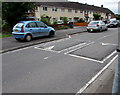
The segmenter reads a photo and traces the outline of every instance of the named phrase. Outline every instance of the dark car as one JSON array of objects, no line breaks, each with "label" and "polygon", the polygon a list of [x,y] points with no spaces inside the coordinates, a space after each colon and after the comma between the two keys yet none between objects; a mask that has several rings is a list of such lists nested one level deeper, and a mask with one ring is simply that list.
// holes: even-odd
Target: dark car
[{"label": "dark car", "polygon": [[108,27],[119,27],[120,25],[120,21],[118,20],[114,20],[110,21],[110,23],[108,25]]}]

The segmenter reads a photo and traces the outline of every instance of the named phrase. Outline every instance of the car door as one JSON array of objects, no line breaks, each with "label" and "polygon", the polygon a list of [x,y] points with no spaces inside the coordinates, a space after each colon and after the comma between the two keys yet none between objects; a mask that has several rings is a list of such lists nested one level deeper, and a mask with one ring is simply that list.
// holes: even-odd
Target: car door
[{"label": "car door", "polygon": [[105,31],[105,23],[101,21],[100,23],[103,31],[104,29]]},{"label": "car door", "polygon": [[47,26],[48,25],[46,25],[42,22],[36,22],[38,30],[39,36],[44,36],[49,34],[49,30]]},{"label": "car door", "polygon": [[36,37],[38,35],[38,31],[37,26],[35,22],[31,22],[27,24],[26,27],[28,32],[31,33],[32,33],[33,37]]}]

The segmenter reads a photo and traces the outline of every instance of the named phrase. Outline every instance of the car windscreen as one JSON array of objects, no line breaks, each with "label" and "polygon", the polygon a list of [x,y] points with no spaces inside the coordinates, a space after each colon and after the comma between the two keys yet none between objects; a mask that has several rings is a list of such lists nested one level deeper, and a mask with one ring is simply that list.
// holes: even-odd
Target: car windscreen
[{"label": "car windscreen", "polygon": [[22,28],[24,24],[25,23],[17,23],[15,26],[15,28]]},{"label": "car windscreen", "polygon": [[112,21],[109,23],[117,23],[117,21]]},{"label": "car windscreen", "polygon": [[95,21],[93,22],[88,23],[90,24],[98,24],[100,22]]}]

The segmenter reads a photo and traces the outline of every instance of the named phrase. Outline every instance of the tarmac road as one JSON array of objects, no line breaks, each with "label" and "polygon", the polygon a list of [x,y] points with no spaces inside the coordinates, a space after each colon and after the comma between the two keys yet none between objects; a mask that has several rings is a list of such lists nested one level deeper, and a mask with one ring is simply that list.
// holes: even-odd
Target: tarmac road
[{"label": "tarmac road", "polygon": [[2,87],[3,93],[77,93],[84,86],[104,67],[114,59],[115,59],[117,54],[115,50],[117,47],[117,37],[118,33],[117,28],[111,28],[107,31],[106,31],[95,33],[87,33],[87,32],[80,34],[73,35],[68,38],[66,38],[37,45],[5,53],[2,55],[2,59],[3,65],[2,64],[3,82],[3,89]]}]

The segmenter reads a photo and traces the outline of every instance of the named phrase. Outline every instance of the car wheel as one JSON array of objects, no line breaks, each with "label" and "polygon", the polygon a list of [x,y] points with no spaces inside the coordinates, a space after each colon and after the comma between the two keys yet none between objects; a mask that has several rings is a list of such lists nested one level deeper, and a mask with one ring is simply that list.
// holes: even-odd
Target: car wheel
[{"label": "car wheel", "polygon": [[102,32],[102,26],[99,31]]},{"label": "car wheel", "polygon": [[32,35],[29,34],[25,36],[25,41],[27,41],[28,42],[32,40]]},{"label": "car wheel", "polygon": [[91,33],[90,29],[89,31],[88,29],[87,32]]},{"label": "car wheel", "polygon": [[107,31],[109,29],[107,28],[104,30]]},{"label": "car wheel", "polygon": [[50,31],[49,36],[49,37],[53,37],[55,34],[55,32],[54,31]]}]

